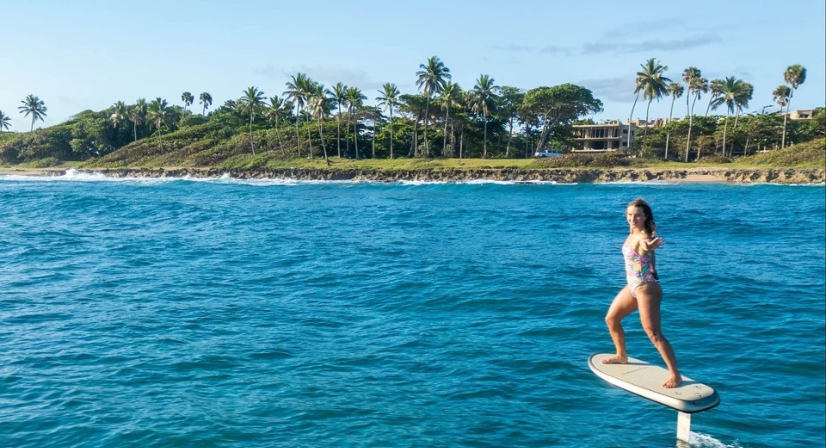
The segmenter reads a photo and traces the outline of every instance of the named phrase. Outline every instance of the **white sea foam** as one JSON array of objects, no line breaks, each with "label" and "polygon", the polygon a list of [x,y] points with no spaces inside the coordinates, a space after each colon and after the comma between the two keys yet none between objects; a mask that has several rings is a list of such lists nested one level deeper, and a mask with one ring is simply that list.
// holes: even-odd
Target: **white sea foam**
[{"label": "white sea foam", "polygon": [[124,180],[128,178],[114,178],[106,177],[103,173],[97,172],[89,172],[79,171],[73,168],[69,168],[63,175],[43,176],[32,176],[16,175],[0,176],[4,180],[24,181],[43,182],[66,181],[79,181],[83,182],[102,181]]},{"label": "white sea foam", "polygon": [[470,184],[474,185],[481,184],[509,185],[533,184],[540,185],[577,185],[577,183],[559,183],[555,181],[539,180],[510,181],[491,180],[481,179],[476,179],[474,180],[464,181],[460,181],[456,183],[463,184]]},{"label": "white sea foam", "polygon": [[110,177],[101,172],[94,172],[79,171],[73,168],[69,168],[63,176],[56,176],[48,179],[60,181],[101,182],[99,181],[112,182],[127,182],[147,184],[151,184],[164,183],[182,179],[178,178],[148,177]]},{"label": "white sea foam", "polygon": [[306,182],[288,178],[258,179],[243,179],[227,178],[226,182],[243,185],[264,187],[267,186],[296,186],[302,183],[308,183]]},{"label": "white sea foam", "polygon": [[180,178],[166,178],[169,179],[173,179],[191,182],[202,182],[206,183],[223,182],[235,180],[231,177],[229,173],[224,173],[219,177],[195,177],[188,175],[184,176]]},{"label": "white sea foam", "polygon": [[86,180],[90,181],[101,180],[106,180],[107,178],[103,173],[97,172],[87,173],[89,172],[82,172],[72,168],[66,171],[62,176],[56,176],[60,179],[65,180]]},{"label": "white sea foam", "polygon": [[726,444],[708,434],[697,433],[692,431],[689,436],[689,443],[692,448],[743,448],[738,443],[730,444]]},{"label": "white sea foam", "polygon": [[432,185],[447,184],[450,182],[442,181],[435,181],[413,180],[414,181],[407,180],[400,180],[398,184],[405,185],[417,186],[428,185]]},{"label": "white sea foam", "polygon": [[500,181],[494,180],[476,179],[472,179],[474,180],[460,181],[456,183],[475,185],[484,184],[507,185],[513,185],[517,183],[513,181]]},{"label": "white sea foam", "polygon": [[[421,180],[402,180],[389,183],[396,183],[403,185],[419,186],[422,185],[444,185],[448,184],[469,185],[482,185],[486,184],[497,185],[513,185],[528,184],[551,185],[577,185],[577,183],[564,183],[560,184],[555,181],[542,181],[538,180],[518,181],[508,181],[481,179],[474,179],[470,180],[443,181]],[[389,182],[379,182],[382,183],[387,183]]]}]

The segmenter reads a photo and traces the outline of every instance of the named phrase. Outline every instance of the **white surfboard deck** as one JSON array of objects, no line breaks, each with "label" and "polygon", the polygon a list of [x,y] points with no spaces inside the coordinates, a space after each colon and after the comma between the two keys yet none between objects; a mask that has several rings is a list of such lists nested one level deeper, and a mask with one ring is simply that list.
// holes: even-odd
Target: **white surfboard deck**
[{"label": "white surfboard deck", "polygon": [[681,385],[675,388],[666,388],[662,386],[670,377],[668,370],[658,366],[652,365],[637,359],[629,357],[627,364],[603,364],[602,360],[614,355],[597,353],[591,356],[589,360],[589,366],[594,373],[607,382],[635,394],[663,405],[688,414],[700,412],[716,407],[720,402],[719,396],[713,388],[683,376]]}]

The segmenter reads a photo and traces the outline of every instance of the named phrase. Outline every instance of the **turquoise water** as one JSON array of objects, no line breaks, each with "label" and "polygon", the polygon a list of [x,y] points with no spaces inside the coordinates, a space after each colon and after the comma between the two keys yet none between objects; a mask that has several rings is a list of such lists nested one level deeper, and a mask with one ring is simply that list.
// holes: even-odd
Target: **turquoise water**
[{"label": "turquoise water", "polygon": [[[664,290],[663,330],[674,346],[683,374],[716,387],[723,401],[719,407],[692,417],[692,447],[824,447],[826,398],[825,350],[826,189],[820,186],[643,185],[282,183],[269,181],[109,180],[79,176],[55,180],[8,178],[0,179],[0,298],[0,447],[603,447],[676,447],[676,412],[607,385],[588,370],[589,354],[614,349],[602,321],[608,305],[624,281],[620,247],[628,229],[623,214],[626,203],[640,195],[651,202],[665,243],[657,258]],[[630,356],[662,364],[634,314],[625,320]]]}]

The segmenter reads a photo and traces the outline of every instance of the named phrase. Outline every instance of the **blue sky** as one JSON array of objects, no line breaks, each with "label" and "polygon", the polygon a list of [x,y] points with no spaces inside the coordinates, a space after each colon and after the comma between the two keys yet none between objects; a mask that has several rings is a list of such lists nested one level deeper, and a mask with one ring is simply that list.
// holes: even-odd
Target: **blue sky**
[{"label": "blue sky", "polygon": [[[0,109],[12,118],[12,130],[27,131],[31,122],[17,112],[21,100],[30,93],[40,97],[49,109],[47,119],[35,127],[54,125],[85,109],[101,110],[120,100],[130,104],[142,97],[150,100],[159,96],[178,105],[183,91],[211,93],[216,107],[228,99],[237,99],[248,86],[256,86],[268,96],[281,95],[290,76],[300,71],[329,86],[339,81],[362,88],[372,103],[382,82],[394,82],[404,94],[415,92],[415,71],[431,56],[439,56],[463,89],[470,89],[482,72],[493,77],[497,84],[527,89],[570,82],[590,88],[606,109],[594,119],[627,119],[632,104],[635,73],[647,58],[656,58],[669,67],[668,75],[677,82],[686,66],[697,66],[708,79],[733,75],[755,86],[751,112],[773,103],[771,92],[783,82],[783,71],[792,63],[807,67],[808,78],[792,99],[792,109],[817,107],[826,104],[826,4],[823,0],[650,2],[518,0],[502,1],[365,1],[149,0],[130,2],[115,0],[0,0],[0,35],[5,43],[0,51]],[[668,116],[670,99],[651,105],[651,117]],[[675,115],[685,115],[684,98],[675,104]],[[645,116],[644,104],[633,113],[638,118]],[[704,112],[705,100],[699,101],[697,110]]]}]

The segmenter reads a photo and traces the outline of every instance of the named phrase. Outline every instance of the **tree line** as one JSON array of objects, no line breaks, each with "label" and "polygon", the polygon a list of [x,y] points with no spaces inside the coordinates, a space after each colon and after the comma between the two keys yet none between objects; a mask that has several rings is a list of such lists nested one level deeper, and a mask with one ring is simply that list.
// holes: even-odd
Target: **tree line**
[{"label": "tree line", "polygon": [[[214,101],[208,91],[199,94],[200,115],[190,110],[196,99],[189,91],[181,94],[181,107],[159,97],[149,102],[141,98],[129,106],[121,100],[102,112],[84,111],[65,123],[68,128],[43,139],[0,139],[0,157],[6,161],[32,159],[47,153],[49,141],[61,147],[57,159],[80,159],[102,156],[150,137],[160,153],[166,149],[164,138],[188,127],[213,125],[223,129],[224,138],[244,132],[247,136],[243,143],[251,155],[264,151],[288,157],[323,157],[327,162],[331,153],[340,157],[530,157],[534,149],[574,147],[571,126],[587,116],[602,111],[602,102],[587,88],[570,84],[524,90],[509,86],[498,86],[492,76],[481,74],[471,89],[465,90],[452,81],[450,69],[435,55],[419,66],[416,76],[417,93],[401,94],[397,85],[387,82],[375,94],[375,106],[364,104],[368,97],[360,88],[339,83],[329,88],[300,72],[290,78],[281,94],[270,96],[254,85],[244,90],[240,96],[207,113]],[[678,139],[684,147],[684,160],[688,162],[692,147],[699,158],[710,132],[714,142],[712,150],[733,156],[734,143],[728,148],[730,115],[735,115],[731,131],[742,137],[741,112],[748,109],[754,86],[733,77],[708,81],[695,66],[683,70],[682,84],[665,77],[668,68],[655,59],[648,59],[636,74],[635,99],[629,118],[630,123],[640,95],[647,102],[646,122],[652,102],[671,96],[671,112],[666,126],[660,129],[645,128],[641,144],[632,144],[628,132],[628,150],[669,158],[671,145]],[[787,145],[788,111],[794,91],[805,81],[806,69],[794,64],[783,74],[786,83],[774,90],[774,100],[785,110],[780,147]],[[46,104],[35,95],[29,95],[20,103],[19,112],[32,120],[31,128],[47,114]],[[674,102],[686,93],[686,120],[673,120]],[[704,117],[695,114],[695,103],[708,93],[709,98]],[[708,113],[724,106],[726,116],[709,124]],[[0,111],[0,131],[9,129],[9,118]],[[26,151],[25,143],[40,144],[42,150]],[[751,129],[756,122],[771,126],[768,120],[748,120]],[[704,121],[698,132],[695,122]],[[717,128],[722,121],[722,136]]]},{"label": "tree line", "polygon": [[[672,100],[669,122],[673,119],[674,101],[686,94],[686,115],[689,120],[686,139],[685,161],[687,162],[690,151],[693,122],[695,116],[694,107],[703,94],[709,95],[705,116],[712,110],[724,107],[726,111],[721,142],[723,156],[727,156],[726,149],[729,116],[735,113],[734,128],[736,129],[742,111],[748,108],[753,96],[754,86],[733,76],[722,79],[709,80],[703,77],[700,69],[692,66],[685,69],[682,75],[683,84],[673,81],[664,75],[668,68],[653,58],[640,65],[641,69],[636,75],[635,99],[629,118],[630,124],[640,93],[648,103],[646,111],[646,123],[651,102],[670,96]],[[806,69],[798,64],[788,66],[783,75],[785,83],[777,87],[773,92],[773,100],[777,102],[784,118],[780,148],[786,147],[786,136],[789,110],[793,93],[806,80]],[[665,159],[669,156],[670,130],[666,136],[665,151]],[[648,126],[644,131],[642,146],[646,145]],[[733,156],[733,145],[728,154]],[[630,131],[628,137],[630,148]]]}]

